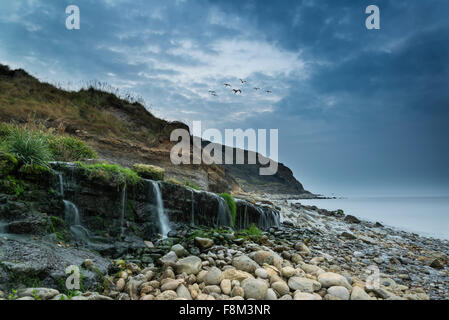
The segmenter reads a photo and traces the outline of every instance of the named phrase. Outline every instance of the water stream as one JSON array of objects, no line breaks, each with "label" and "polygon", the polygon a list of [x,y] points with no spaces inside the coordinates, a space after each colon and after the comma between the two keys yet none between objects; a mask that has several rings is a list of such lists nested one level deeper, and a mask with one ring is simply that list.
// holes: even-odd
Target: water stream
[{"label": "water stream", "polygon": [[159,183],[151,180],[147,180],[152,184],[153,194],[154,198],[151,200],[153,200],[156,207],[157,212],[157,216],[159,221],[160,232],[163,237],[166,238],[170,230],[169,221],[164,209],[162,196],[160,188]]},{"label": "water stream", "polygon": [[126,203],[126,185],[125,185],[122,190],[121,201],[121,213],[120,222],[121,230],[121,234],[123,237],[125,230],[125,221]]}]

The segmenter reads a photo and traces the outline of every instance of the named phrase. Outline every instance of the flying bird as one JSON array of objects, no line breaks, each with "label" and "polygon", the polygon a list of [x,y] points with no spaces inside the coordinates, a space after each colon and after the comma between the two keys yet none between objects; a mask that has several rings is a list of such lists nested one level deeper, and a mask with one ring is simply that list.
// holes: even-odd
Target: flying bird
[{"label": "flying bird", "polygon": [[241,94],[242,92],[242,90],[238,89],[232,89],[234,93],[234,94],[238,95],[236,94]]},{"label": "flying bird", "polygon": [[227,87],[231,87],[231,85],[227,83],[225,83],[224,86]]},{"label": "flying bird", "polygon": [[248,82],[242,79],[240,79],[240,81],[243,85],[244,84]]},{"label": "flying bird", "polygon": [[254,90],[259,91],[257,90],[261,90],[261,88],[255,87]]},{"label": "flying bird", "polygon": [[266,89],[266,93],[271,94],[272,92],[273,91],[267,90]]}]

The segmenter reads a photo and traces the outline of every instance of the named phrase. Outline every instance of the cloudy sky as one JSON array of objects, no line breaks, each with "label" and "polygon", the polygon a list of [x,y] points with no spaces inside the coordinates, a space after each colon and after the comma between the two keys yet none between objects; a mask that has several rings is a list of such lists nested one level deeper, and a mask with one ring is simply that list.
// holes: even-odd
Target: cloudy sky
[{"label": "cloudy sky", "polygon": [[[270,1],[260,0],[237,1],[227,0],[16,0],[0,2],[0,63],[23,68],[43,80],[73,88],[89,80],[100,80],[144,98],[153,113],[168,120],[180,120],[190,124],[194,120],[203,120],[203,127],[226,128],[279,128],[279,159],[293,170],[297,178],[312,192],[341,195],[384,195],[449,194],[449,21],[447,17],[449,2],[445,0],[315,0]],[[365,26],[365,8],[376,3],[381,9],[381,30],[367,30]],[[81,12],[81,30],[70,31],[65,28],[66,6],[77,4]],[[239,77],[248,80],[241,96],[236,96],[223,86],[225,82],[239,88]],[[259,87],[274,93],[267,94],[253,89]],[[218,97],[210,96],[208,90],[216,90]]]}]

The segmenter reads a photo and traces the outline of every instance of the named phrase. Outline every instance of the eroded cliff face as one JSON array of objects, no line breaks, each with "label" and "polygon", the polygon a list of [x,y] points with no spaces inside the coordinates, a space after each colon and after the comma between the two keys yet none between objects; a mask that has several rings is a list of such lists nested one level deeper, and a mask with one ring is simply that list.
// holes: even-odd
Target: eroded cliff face
[{"label": "eroded cliff face", "polygon": [[12,121],[23,123],[31,121],[37,121],[60,132],[74,135],[84,140],[97,151],[100,157],[108,162],[130,167],[135,163],[153,164],[165,168],[167,178],[174,178],[182,182],[189,180],[203,189],[214,192],[243,192],[293,194],[297,195],[307,193],[288,168],[281,164],[275,176],[259,176],[260,165],[190,165],[174,166],[170,160],[170,152],[175,143],[170,141],[170,133],[175,129],[189,129],[185,124],[178,122],[169,122],[153,116],[144,106],[137,102],[131,102],[119,98],[113,94],[90,87],[76,92],[64,91],[46,83],[42,83],[22,70],[12,70],[0,64],[0,101],[8,101],[0,104],[0,119],[5,122]]}]

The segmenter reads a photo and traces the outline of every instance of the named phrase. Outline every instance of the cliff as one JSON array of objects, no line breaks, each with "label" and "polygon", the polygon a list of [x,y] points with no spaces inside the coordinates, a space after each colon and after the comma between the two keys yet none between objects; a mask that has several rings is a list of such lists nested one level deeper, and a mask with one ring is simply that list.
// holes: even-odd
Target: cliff
[{"label": "cliff", "polygon": [[160,119],[151,114],[143,105],[130,97],[120,98],[107,90],[105,84],[97,83],[78,91],[66,91],[47,83],[43,83],[23,70],[11,70],[6,66],[0,64],[0,119],[4,122],[13,121],[23,123],[33,121],[42,123],[47,127],[79,137],[96,150],[100,157],[110,162],[129,167],[136,163],[150,163],[166,169],[166,177],[181,181],[190,181],[204,189],[215,192],[231,191],[237,193],[241,192],[310,195],[294,177],[290,169],[280,163],[276,176],[259,176],[259,165],[190,165],[174,166],[170,161],[170,151],[173,145],[169,138],[171,131],[177,128],[189,129],[185,124],[178,122],[171,122]]}]

